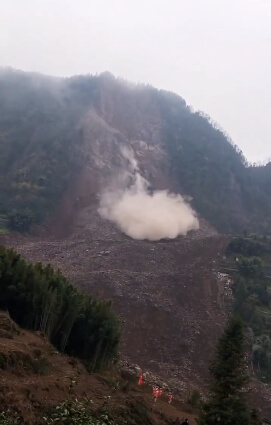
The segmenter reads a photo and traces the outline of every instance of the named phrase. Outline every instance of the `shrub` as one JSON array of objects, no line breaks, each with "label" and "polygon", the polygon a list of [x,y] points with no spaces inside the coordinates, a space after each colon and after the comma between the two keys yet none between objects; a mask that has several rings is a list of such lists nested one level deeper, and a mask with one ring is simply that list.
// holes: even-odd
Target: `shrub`
[{"label": "shrub", "polygon": [[0,425],[17,425],[18,423],[18,416],[16,415],[11,416],[10,412],[1,412],[0,415]]},{"label": "shrub", "polygon": [[62,425],[115,425],[115,422],[111,419],[110,419],[109,415],[105,413],[100,415],[99,418],[95,418],[91,413],[87,407],[85,403],[76,400],[72,401],[67,401],[55,407],[49,414],[49,415],[43,418],[46,425],[51,425],[55,424]]}]

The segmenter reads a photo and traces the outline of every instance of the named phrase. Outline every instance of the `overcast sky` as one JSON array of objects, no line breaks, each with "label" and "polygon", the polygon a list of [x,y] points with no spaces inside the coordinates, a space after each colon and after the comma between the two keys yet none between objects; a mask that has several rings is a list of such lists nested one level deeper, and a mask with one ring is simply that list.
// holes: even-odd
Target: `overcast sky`
[{"label": "overcast sky", "polygon": [[264,160],[271,156],[271,0],[9,0],[1,2],[0,21],[0,65],[61,76],[108,71],[136,82],[146,82],[160,88],[171,90],[181,95],[190,105],[207,113],[224,128],[250,161]]}]

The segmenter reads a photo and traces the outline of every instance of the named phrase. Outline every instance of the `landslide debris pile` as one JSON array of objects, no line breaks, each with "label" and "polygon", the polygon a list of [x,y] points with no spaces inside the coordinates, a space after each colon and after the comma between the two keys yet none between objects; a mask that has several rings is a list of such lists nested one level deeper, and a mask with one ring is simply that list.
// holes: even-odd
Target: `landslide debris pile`
[{"label": "landslide debris pile", "polygon": [[[26,258],[34,262],[39,261],[51,263],[53,267],[58,268],[77,286],[94,295],[112,299],[112,308],[121,318],[122,335],[120,348],[121,354],[131,362],[160,375],[181,381],[184,389],[192,382],[196,385],[203,386],[206,375],[206,366],[211,357],[216,338],[224,327],[225,312],[220,302],[220,290],[215,269],[219,251],[224,246],[224,240],[208,224],[201,220],[200,229],[191,233],[186,237],[180,237],[172,241],[146,242],[132,240],[124,235],[111,223],[102,219],[94,207],[87,207],[79,215],[70,236],[59,240],[42,238],[24,237],[6,238],[5,242],[14,247]],[[200,359],[197,352],[201,353]]]}]

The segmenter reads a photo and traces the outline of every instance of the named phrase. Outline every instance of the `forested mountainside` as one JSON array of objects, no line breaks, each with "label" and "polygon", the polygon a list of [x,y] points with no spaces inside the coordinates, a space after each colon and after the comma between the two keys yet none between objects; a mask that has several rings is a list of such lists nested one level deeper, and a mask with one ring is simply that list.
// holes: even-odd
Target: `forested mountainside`
[{"label": "forested mountainside", "polygon": [[[138,158],[139,166],[147,172],[155,167],[155,172],[149,173],[148,178],[155,187],[161,186],[160,171],[167,175],[174,189],[193,198],[192,202],[197,212],[222,232],[241,232],[245,230],[270,233],[271,225],[271,164],[259,167],[248,166],[241,152],[232,144],[227,135],[202,113],[192,111],[182,98],[172,93],[155,89],[149,86],[133,85],[105,73],[98,76],[76,76],[71,78],[61,79],[6,69],[1,69],[0,77],[0,231],[7,227],[13,230],[28,231],[32,224],[41,224],[48,214],[56,209],[61,198],[86,169],[91,174],[94,187],[97,180],[97,173],[101,176],[112,173],[112,167],[119,167],[118,145],[141,143],[141,154]],[[143,154],[147,152],[153,152],[151,157]]]}]

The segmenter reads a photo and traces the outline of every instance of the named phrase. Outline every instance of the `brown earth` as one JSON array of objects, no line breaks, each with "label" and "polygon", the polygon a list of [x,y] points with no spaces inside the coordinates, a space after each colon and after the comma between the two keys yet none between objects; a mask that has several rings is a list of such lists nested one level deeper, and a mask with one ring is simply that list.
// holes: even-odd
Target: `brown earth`
[{"label": "brown earth", "polygon": [[123,320],[121,353],[131,361],[143,367],[164,375],[196,383],[206,376],[206,365],[212,354],[214,342],[223,327],[225,315],[219,301],[219,288],[214,270],[219,251],[223,245],[223,239],[203,221],[200,231],[194,232],[188,237],[181,237],[173,241],[145,242],[132,240],[119,232],[111,223],[102,220],[93,207],[88,207],[80,214],[73,232],[70,237],[60,240],[41,240],[33,238],[6,239],[6,244],[14,247],[28,259],[35,262],[39,261],[48,262],[59,269],[80,287],[93,294],[112,299],[114,308]]},{"label": "brown earth", "polygon": [[104,407],[116,421],[123,419],[129,420],[129,411],[137,405],[146,405],[150,425],[170,424],[178,418],[188,417],[192,425],[196,424],[191,414],[184,411],[188,407],[174,400],[172,405],[168,405],[166,397],[159,399],[155,406],[152,401],[151,388],[146,384],[139,389],[136,377],[123,378],[117,370],[109,372],[102,376],[97,374],[92,375],[88,374],[83,365],[75,359],[62,355],[52,347],[40,333],[32,333],[18,328],[10,319],[6,313],[0,312],[0,402],[1,410],[9,409],[19,414],[25,424],[39,424],[43,423],[41,418],[45,415],[49,408],[69,399],[88,400],[87,404],[92,412],[97,412],[99,408]]},{"label": "brown earth", "polygon": [[[89,293],[112,300],[114,309],[121,319],[122,325],[121,357],[129,364],[136,364],[145,371],[155,376],[155,380],[169,385],[179,399],[185,400],[193,388],[199,388],[202,393],[206,393],[208,378],[208,365],[214,354],[215,342],[226,324],[227,316],[224,304],[226,299],[224,283],[217,277],[221,256],[228,239],[220,235],[204,220],[200,218],[200,229],[174,240],[154,242],[133,240],[121,233],[113,224],[100,218],[97,212],[98,205],[93,192],[89,197],[85,197],[90,176],[86,172],[75,184],[73,192],[71,187],[59,207],[58,212],[36,236],[5,235],[1,237],[0,242],[14,248],[30,261],[49,263],[60,270],[76,285]],[[271,415],[271,386],[255,383],[253,393],[258,407],[262,408],[265,415]]]},{"label": "brown earth", "polygon": [[[3,236],[0,242],[17,250],[28,260],[49,263],[58,268],[79,287],[92,294],[112,299],[114,309],[122,320],[122,338],[120,350],[125,370],[134,363],[149,373],[150,381],[163,384],[173,390],[176,398],[184,401],[195,387],[205,394],[208,381],[208,364],[214,353],[215,342],[222,331],[226,321],[224,285],[217,276],[221,254],[227,239],[221,236],[205,222],[201,220],[200,230],[191,233],[186,237],[179,237],[172,241],[149,242],[132,240],[121,233],[110,222],[102,220],[97,213],[97,208],[93,205],[83,209],[76,217],[73,229],[69,236],[58,240],[44,236],[28,237],[15,235]],[[265,416],[271,416],[271,393],[270,386],[253,382],[252,393],[255,402]],[[17,377],[18,385],[22,384],[21,377]]]},{"label": "brown earth", "polygon": [[[185,400],[193,388],[198,388],[205,394],[208,380],[208,364],[214,353],[215,342],[223,329],[227,316],[222,298],[224,291],[224,284],[216,277],[221,255],[227,239],[221,236],[205,222],[201,220],[200,230],[192,232],[186,237],[179,237],[172,241],[149,242],[132,240],[121,233],[110,222],[102,220],[97,213],[97,206],[93,205],[83,209],[74,220],[73,231],[66,238],[58,239],[43,236],[29,237],[15,235],[3,236],[1,242],[16,249],[28,260],[49,263],[58,268],[76,285],[89,293],[103,297],[110,298],[113,302],[113,308],[122,320],[122,338],[120,350],[122,358],[129,364],[136,364],[153,376],[157,382],[165,383],[173,390],[176,397]],[[270,401],[271,393],[269,386],[255,383],[253,392],[256,396],[256,404],[263,409],[264,415],[271,415]]]}]

